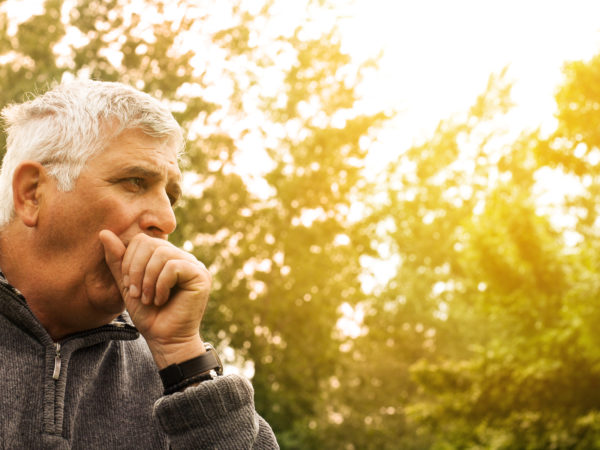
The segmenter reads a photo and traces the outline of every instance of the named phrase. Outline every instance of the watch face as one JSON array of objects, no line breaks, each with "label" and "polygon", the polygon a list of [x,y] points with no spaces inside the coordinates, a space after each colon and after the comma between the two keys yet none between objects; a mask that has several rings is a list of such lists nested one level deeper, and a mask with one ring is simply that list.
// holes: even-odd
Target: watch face
[{"label": "watch face", "polygon": [[215,370],[216,374],[219,376],[223,375],[223,365],[220,359],[218,354],[215,349],[212,345],[208,343],[204,343],[207,353],[211,354],[214,357],[216,366],[213,370]]}]

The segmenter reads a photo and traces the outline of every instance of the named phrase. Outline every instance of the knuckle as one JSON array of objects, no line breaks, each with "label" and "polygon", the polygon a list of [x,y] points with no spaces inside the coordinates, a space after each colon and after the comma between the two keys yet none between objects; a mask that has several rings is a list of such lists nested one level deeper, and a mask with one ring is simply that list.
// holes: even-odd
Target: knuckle
[{"label": "knuckle", "polygon": [[199,261],[197,261],[197,263],[200,267],[201,268],[201,272],[205,274],[207,277],[212,283],[212,274],[205,264],[203,262]]},{"label": "knuckle", "polygon": [[199,260],[193,254],[184,252],[185,256],[185,259],[191,262],[195,263],[199,263],[203,265],[204,267],[204,264]]},{"label": "knuckle", "polygon": [[178,265],[179,265],[177,260],[172,259],[168,259],[165,263],[165,268],[169,269],[169,270],[173,269],[173,270],[177,269]]},{"label": "knuckle", "polygon": [[153,254],[162,259],[169,259],[169,257],[172,252],[170,248],[166,246],[163,245],[156,248]]}]

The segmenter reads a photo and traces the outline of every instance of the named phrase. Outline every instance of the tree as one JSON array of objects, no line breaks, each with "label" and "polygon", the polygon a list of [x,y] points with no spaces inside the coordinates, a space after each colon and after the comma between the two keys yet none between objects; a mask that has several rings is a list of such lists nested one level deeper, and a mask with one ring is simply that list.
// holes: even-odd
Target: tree
[{"label": "tree", "polygon": [[[492,83],[464,120],[442,122],[430,140],[407,151],[390,173],[388,199],[381,217],[394,219],[388,237],[401,262],[398,273],[373,303],[366,323],[371,331],[362,342],[363,364],[372,369],[382,388],[370,415],[374,435],[384,443],[401,442],[418,447],[445,448],[588,448],[599,446],[598,419],[600,400],[595,388],[600,379],[597,362],[598,334],[594,325],[599,312],[594,302],[598,292],[597,273],[596,166],[598,148],[592,127],[596,101],[591,81],[599,59],[586,64],[575,63],[567,67],[568,81],[558,94],[559,124],[554,135],[543,139],[538,132],[526,133],[511,143],[500,135],[499,114],[507,111],[509,86],[501,80]],[[544,205],[539,195],[541,174],[558,169],[579,179],[581,193]],[[568,228],[558,227],[554,215],[558,210],[575,220]],[[398,420],[402,416],[394,442],[389,439],[390,424]],[[575,233],[585,239],[566,240]]]},{"label": "tree", "polygon": [[[331,15],[324,2],[306,2],[306,14],[293,19],[290,34],[270,33],[285,2],[267,1],[257,10],[244,2],[209,2],[201,7],[190,1],[145,0],[136,2],[120,0],[77,0],[68,11],[60,0],[47,0],[44,14],[31,16],[10,36],[8,19],[3,20],[1,53],[14,51],[14,58],[0,67],[0,79],[13,89],[3,91],[0,104],[22,100],[27,91],[42,91],[63,77],[82,76],[129,83],[168,103],[181,124],[188,130],[188,152],[182,164],[192,189],[176,212],[181,225],[170,239],[203,260],[214,275],[214,289],[203,326],[204,338],[235,350],[236,361],[254,368],[255,405],[274,427],[282,448],[319,447],[328,418],[321,416],[323,390],[337,369],[340,351],[336,325],[341,303],[355,303],[362,298],[358,275],[362,270],[359,257],[371,250],[368,223],[350,218],[350,203],[361,199],[368,186],[360,179],[366,149],[359,140],[386,118],[381,114],[361,115],[352,109],[356,100],[355,87],[363,69],[341,51],[341,44],[333,27],[316,28],[309,23],[311,15]],[[238,161],[244,150],[259,154],[258,144],[268,148],[267,188],[257,193],[239,173]],[[221,11],[229,21],[222,23],[212,11]]]}]

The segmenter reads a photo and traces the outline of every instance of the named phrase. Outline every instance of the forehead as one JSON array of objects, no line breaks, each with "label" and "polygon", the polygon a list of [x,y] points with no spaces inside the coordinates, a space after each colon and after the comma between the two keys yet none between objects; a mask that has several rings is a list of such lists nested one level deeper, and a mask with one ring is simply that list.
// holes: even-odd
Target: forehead
[{"label": "forehead", "polygon": [[121,172],[129,167],[138,167],[161,174],[171,182],[180,183],[181,179],[181,174],[178,164],[178,154],[176,146],[170,140],[158,139],[148,136],[139,130],[126,130],[108,143],[106,148],[90,159],[86,165],[86,170],[97,171],[101,174]]}]

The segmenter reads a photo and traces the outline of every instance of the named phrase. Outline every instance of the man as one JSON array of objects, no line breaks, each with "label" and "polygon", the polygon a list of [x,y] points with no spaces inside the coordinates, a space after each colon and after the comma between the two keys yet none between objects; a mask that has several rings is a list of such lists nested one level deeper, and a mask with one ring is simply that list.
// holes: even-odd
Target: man
[{"label": "man", "polygon": [[78,81],[63,84],[26,103],[9,106],[2,111],[7,135],[7,151],[0,174],[0,353],[4,364],[0,365],[0,438],[4,448],[278,448],[270,426],[255,412],[250,383],[239,376],[211,376],[211,369],[219,370],[220,363],[200,337],[199,330],[212,279],[203,264],[165,239],[176,227],[172,206],[181,194],[181,176],[177,160],[183,145],[182,131],[168,110],[152,97],[118,83]]}]

